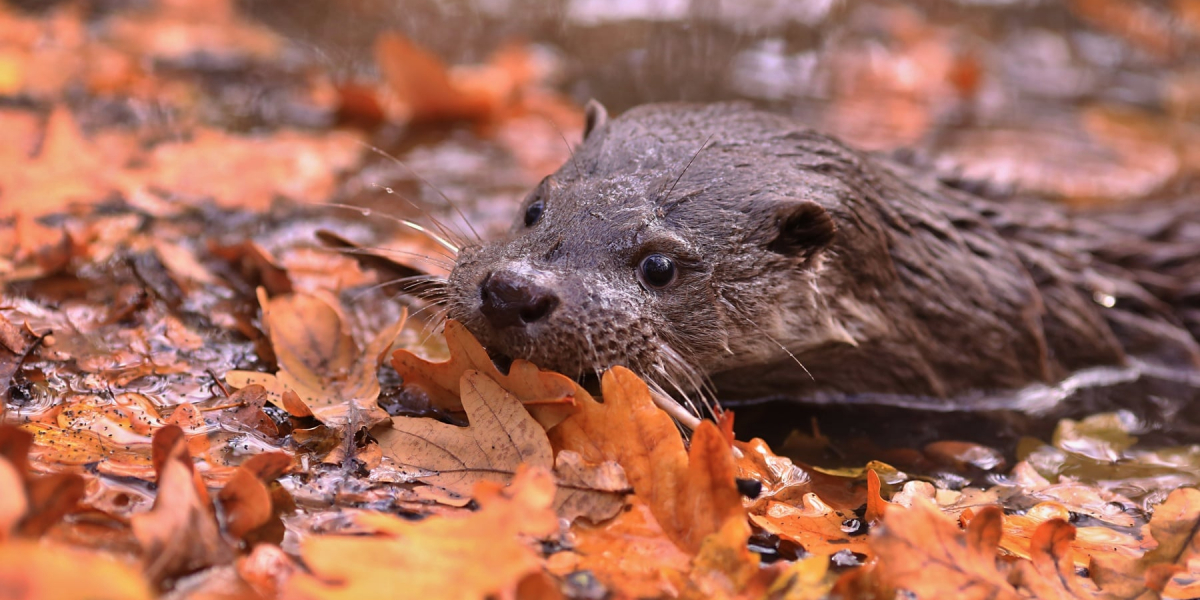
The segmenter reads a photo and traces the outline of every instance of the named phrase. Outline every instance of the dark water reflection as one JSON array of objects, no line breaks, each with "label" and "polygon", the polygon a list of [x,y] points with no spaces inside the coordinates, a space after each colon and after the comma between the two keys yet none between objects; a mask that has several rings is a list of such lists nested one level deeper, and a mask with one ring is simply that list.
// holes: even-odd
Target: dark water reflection
[{"label": "dark water reflection", "polygon": [[[1108,203],[1197,194],[1200,147],[1200,11],[1183,2],[1125,2],[1121,0],[925,0],[909,3],[803,0],[346,0],[342,2],[246,0],[243,5],[255,16],[286,34],[309,58],[341,78],[372,77],[371,42],[381,31],[399,31],[453,63],[475,63],[508,40],[529,40],[559,64],[557,86],[580,103],[595,97],[617,112],[644,102],[746,100],[798,117],[861,146],[879,150],[909,149],[944,174],[957,174],[993,194],[1011,190],[1077,202]],[[954,436],[1012,449],[1023,435],[1047,439],[1058,419],[1123,408],[1133,411],[1147,444],[1200,442],[1200,389],[1193,374],[1143,374],[1071,389],[1041,390],[1055,402],[1035,408],[1007,395],[959,403],[954,411],[912,399],[846,399],[817,406],[775,402],[738,406],[739,430],[780,439],[814,414],[830,435],[871,437],[879,443],[907,445]],[[525,190],[493,146],[461,130],[427,137],[407,137],[388,149],[420,167],[423,176],[472,208],[470,217],[485,229],[507,221],[511,205]]]}]

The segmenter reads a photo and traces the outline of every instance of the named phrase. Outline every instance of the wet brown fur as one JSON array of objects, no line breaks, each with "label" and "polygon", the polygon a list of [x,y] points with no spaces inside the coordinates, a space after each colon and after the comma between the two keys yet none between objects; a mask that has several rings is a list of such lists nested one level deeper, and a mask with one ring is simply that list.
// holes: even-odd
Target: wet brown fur
[{"label": "wet brown fur", "polygon": [[[1200,366],[1200,258],[1200,210],[1194,203],[1142,209],[1137,215],[1074,215],[1059,207],[1031,202],[999,203],[946,187],[928,175],[857,151],[789,119],[738,105],[660,105],[639,107],[612,121],[594,111],[594,126],[573,157],[525,200],[546,202],[542,220],[528,229],[519,216],[508,238],[463,249],[447,286],[449,316],[464,322],[490,349],[575,376],[621,363],[669,388],[691,393],[711,376],[722,397],[878,393],[950,397],[972,390],[1012,389],[1036,382],[1052,382],[1081,367],[1124,363],[1131,354],[1173,365]],[[557,294],[562,302],[545,321],[496,331],[479,312],[479,285],[488,272],[509,267]],[[680,265],[677,281],[664,290],[651,290],[636,277],[637,263],[650,252],[668,254]]]}]

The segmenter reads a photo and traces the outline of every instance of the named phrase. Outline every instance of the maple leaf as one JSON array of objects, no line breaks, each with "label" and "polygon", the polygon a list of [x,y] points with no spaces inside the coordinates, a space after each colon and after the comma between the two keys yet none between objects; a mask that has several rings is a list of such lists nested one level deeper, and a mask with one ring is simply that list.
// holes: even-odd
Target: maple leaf
[{"label": "maple leaf", "polygon": [[279,364],[279,370],[275,375],[233,370],[225,379],[237,388],[258,384],[266,388],[271,403],[284,408],[284,391],[294,391],[317,419],[329,425],[343,425],[362,418],[368,426],[387,420],[388,416],[377,404],[380,388],[376,372],[383,357],[404,324],[404,318],[379,333],[361,352],[352,336],[344,328],[338,312],[330,302],[311,294],[290,294],[269,299],[260,290],[260,303],[264,311],[263,321]]},{"label": "maple leaf", "polygon": [[[1148,526],[1149,532],[1158,545],[1136,561],[1114,555],[1094,555],[1089,567],[1092,577],[1108,598],[1135,598],[1156,599],[1169,590],[1169,597],[1191,597],[1199,586],[1195,583],[1200,577],[1196,566],[1200,561],[1200,490],[1192,488],[1181,488],[1172,492],[1163,503],[1156,506]],[[1171,588],[1176,579],[1176,574],[1180,574],[1177,586],[1182,589]]]},{"label": "maple leaf", "polygon": [[193,468],[183,431],[174,425],[161,428],[154,436],[153,453],[155,469],[158,474],[157,486],[158,492],[150,512],[134,515],[131,519],[132,531],[143,549],[146,576],[152,581],[160,582],[169,577],[186,574],[214,565],[227,563],[233,560],[233,552],[221,535],[205,485]]},{"label": "maple leaf", "polygon": [[486,351],[462,324],[448,319],[443,329],[451,359],[440,363],[431,363],[406,350],[397,350],[392,357],[393,368],[404,378],[405,384],[416,385],[425,391],[433,405],[444,410],[456,411],[463,409],[459,397],[459,384],[464,371],[475,370],[486,374],[523,403],[538,422],[548,430],[573,413],[575,398],[591,398],[576,382],[561,374],[540,370],[530,362],[520,359],[514,360],[507,375],[500,373]]},{"label": "maple leaf", "polygon": [[464,428],[425,418],[394,417],[390,428],[377,429],[376,436],[383,451],[402,466],[414,470],[417,479],[461,495],[466,493],[480,481],[508,482],[523,464],[549,469],[554,466],[559,490],[555,505],[567,519],[583,514],[594,520],[604,520],[619,510],[629,486],[619,467],[613,463],[588,464],[576,453],[560,452],[556,463],[547,435],[518,399],[485,374],[475,371],[465,371],[462,376],[462,400],[470,425]]},{"label": "maple leaf", "polygon": [[325,600],[371,598],[384,591],[408,598],[480,599],[497,596],[510,597],[515,587],[526,576],[539,570],[543,561],[525,539],[546,537],[558,531],[558,520],[551,508],[555,490],[553,478],[546,469],[528,468],[517,475],[508,489],[481,481],[474,494],[481,507],[477,512],[458,517],[431,517],[417,523],[380,513],[361,513],[353,517],[357,526],[376,535],[366,536],[317,535],[301,540],[300,555],[313,574],[298,574],[287,582],[282,597],[292,599]]},{"label": "maple leaf", "polygon": [[870,545],[878,557],[876,573],[881,583],[892,588],[908,590],[918,598],[940,598],[949,595],[963,600],[975,599],[1014,600],[1021,597],[996,565],[998,543],[1002,533],[1002,513],[997,507],[987,507],[972,519],[966,532],[962,532],[931,503],[918,498],[908,510],[893,507],[888,510],[882,526],[870,537]]}]

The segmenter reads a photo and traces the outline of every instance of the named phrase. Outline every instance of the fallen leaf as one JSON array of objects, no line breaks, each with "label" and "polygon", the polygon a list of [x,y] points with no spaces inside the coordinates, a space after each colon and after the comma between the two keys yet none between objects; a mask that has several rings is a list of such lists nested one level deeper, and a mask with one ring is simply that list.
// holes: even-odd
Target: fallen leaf
[{"label": "fallen leaf", "polygon": [[552,449],[544,431],[514,396],[485,374],[475,371],[465,371],[462,376],[462,401],[470,426],[463,428],[426,418],[393,417],[391,427],[378,429],[376,437],[385,453],[402,466],[411,470],[419,480],[459,493],[466,493],[481,481],[509,482],[521,464],[550,469],[553,464]]},{"label": "fallen leaf", "polygon": [[745,519],[730,518],[726,521],[718,531],[708,536],[702,541],[685,580],[681,582],[681,598],[705,599],[712,598],[762,598],[781,571],[777,568],[760,568],[759,557],[748,549],[747,540],[750,535],[750,527]]},{"label": "fallen leaf", "polygon": [[1089,568],[1092,578],[1108,598],[1158,598],[1145,595],[1149,589],[1161,593],[1176,573],[1186,573],[1192,569],[1191,564],[1200,558],[1200,490],[1192,488],[1180,488],[1170,493],[1166,500],[1154,508],[1154,512],[1148,525],[1149,532],[1158,545],[1136,561],[1116,555],[1093,555]]},{"label": "fallen leaf", "polygon": [[221,536],[210,499],[203,482],[194,471],[182,430],[175,426],[166,426],[154,435],[153,454],[155,470],[158,474],[157,493],[153,508],[148,512],[135,515],[130,519],[134,534],[142,548],[145,562],[145,574],[150,581],[160,583],[167,578],[191,573],[211,566],[229,563],[234,559],[233,551]]},{"label": "fallen leaf", "polygon": [[602,376],[603,405],[586,396],[578,398],[581,410],[550,431],[554,447],[577,452],[589,462],[614,461],[622,466],[635,494],[644,499],[669,536],[686,551],[695,552],[705,537],[720,530],[729,518],[746,518],[735,480],[736,469],[731,448],[715,424],[703,421],[694,433],[690,455],[684,451],[683,441],[673,420],[653,403],[647,384],[626,368],[613,367]]},{"label": "fallen leaf", "polygon": [[446,410],[455,411],[463,409],[459,397],[459,384],[464,371],[475,370],[486,374],[523,403],[545,429],[550,429],[574,412],[574,399],[590,396],[571,379],[558,373],[540,370],[530,362],[518,359],[513,362],[507,375],[500,373],[482,346],[461,323],[448,319],[443,330],[451,359],[440,363],[429,362],[406,350],[400,349],[393,354],[392,363],[407,385],[416,385],[426,392],[434,406]]},{"label": "fallen leaf", "polygon": [[1075,561],[1072,556],[1071,543],[1075,537],[1075,528],[1064,520],[1054,519],[1040,524],[1033,536],[1030,551],[1030,560],[1018,563],[1009,579],[1016,588],[1036,598],[1047,600],[1100,598],[1095,586],[1076,574]]},{"label": "fallen leaf", "polygon": [[378,334],[365,349],[360,350],[353,338],[345,329],[337,310],[321,297],[307,294],[291,294],[268,299],[264,295],[260,299],[264,313],[263,320],[279,365],[276,375],[239,371],[228,372],[226,380],[239,389],[256,383],[265,387],[273,404],[283,407],[284,390],[293,390],[318,420],[330,425],[343,425],[356,422],[368,427],[389,418],[377,403],[380,388],[376,372],[385,352],[403,326],[403,319]]},{"label": "fallen leaf", "polygon": [[896,508],[889,509],[882,525],[870,538],[870,545],[878,557],[877,572],[880,581],[891,588],[907,590],[917,598],[941,598],[951,589],[956,599],[974,599],[1016,600],[1020,596],[997,566],[997,546],[1002,533],[1002,512],[996,507],[985,507],[973,520],[965,533],[929,502],[919,500],[908,510]]},{"label": "fallen leaf", "polygon": [[284,598],[320,600],[375,598],[383,589],[412,598],[480,599],[510,594],[524,577],[540,569],[542,560],[525,539],[543,537],[558,531],[558,520],[551,508],[555,490],[553,478],[544,468],[529,468],[517,475],[508,489],[482,482],[475,495],[481,510],[461,517],[432,517],[416,523],[381,513],[359,513],[355,518],[356,525],[376,535],[341,536],[325,535],[312,536],[300,542],[300,554],[312,574],[298,574],[286,582]]},{"label": "fallen leaf", "polygon": [[615,596],[633,598],[670,597],[678,595],[678,588],[670,576],[670,572],[687,572],[692,556],[679,548],[665,533],[644,501],[635,495],[628,499],[629,506],[610,521],[598,525],[579,521],[573,524],[570,531],[571,550],[554,554],[548,558],[548,570],[562,577],[581,571],[589,572],[611,589],[617,592]]},{"label": "fallen leaf", "polygon": [[598,464],[587,463],[575,452],[563,450],[555,458],[554,472],[558,489],[553,506],[560,517],[570,521],[582,516],[595,523],[606,520],[616,515],[625,506],[625,496],[633,491],[619,465],[611,461]]},{"label": "fallen leaf", "polygon": [[82,551],[66,546],[28,541],[10,541],[0,544],[0,587],[6,600],[137,600],[153,598],[147,584],[135,569],[103,553]]},{"label": "fallen leaf", "polygon": [[[257,454],[237,468],[233,476],[218,493],[217,498],[222,508],[226,532],[235,538],[246,539],[253,532],[269,525],[273,517],[278,518],[268,485],[288,470],[292,464],[291,456],[278,452]],[[279,539],[271,540],[275,543],[282,541],[282,523],[277,527]]]}]

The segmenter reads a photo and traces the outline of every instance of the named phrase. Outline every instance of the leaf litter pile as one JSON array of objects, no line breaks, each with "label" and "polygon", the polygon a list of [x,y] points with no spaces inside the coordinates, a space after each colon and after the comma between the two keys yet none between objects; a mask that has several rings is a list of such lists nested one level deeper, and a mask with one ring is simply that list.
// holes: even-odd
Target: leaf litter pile
[{"label": "leaf litter pile", "polygon": [[[493,191],[498,199],[528,188],[567,157],[562,137],[579,139],[579,108],[550,89],[544,67],[524,46],[508,46],[482,64],[450,68],[401,36],[385,33],[375,44],[380,81],[340,81],[291,57],[283,39],[239,15],[229,1],[173,0],[95,15],[69,3],[35,15],[0,6],[0,349],[0,598],[639,598],[643,597],[746,598],[1200,598],[1200,447],[1143,448],[1130,414],[1117,413],[1061,422],[1052,440],[1024,440],[1011,467],[995,449],[947,439],[851,468],[793,462],[758,439],[739,439],[731,412],[684,435],[635,374],[617,367],[604,374],[597,397],[570,379],[518,360],[503,374],[466,330],[392,282],[399,277],[445,274],[450,260],[428,236],[320,203],[370,204],[372,193],[398,205],[417,186],[408,165],[439,160],[411,153],[404,166],[376,156],[372,128],[467,126],[513,174]],[[826,443],[814,427],[793,437],[809,445]]]}]

